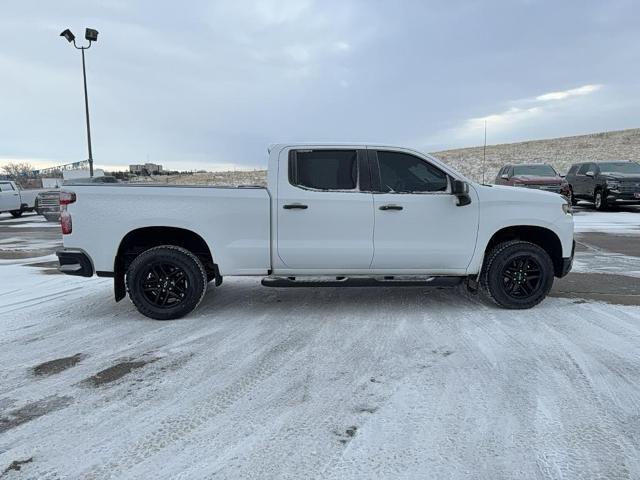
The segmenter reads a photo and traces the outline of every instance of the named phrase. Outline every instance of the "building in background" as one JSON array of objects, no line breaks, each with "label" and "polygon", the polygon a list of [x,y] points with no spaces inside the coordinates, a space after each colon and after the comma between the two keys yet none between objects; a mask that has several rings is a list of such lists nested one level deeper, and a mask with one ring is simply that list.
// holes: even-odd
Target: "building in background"
[{"label": "building in background", "polygon": [[162,165],[151,163],[146,163],[144,164],[133,164],[129,166],[129,171],[134,174],[141,175],[150,175],[162,173],[163,169]]}]

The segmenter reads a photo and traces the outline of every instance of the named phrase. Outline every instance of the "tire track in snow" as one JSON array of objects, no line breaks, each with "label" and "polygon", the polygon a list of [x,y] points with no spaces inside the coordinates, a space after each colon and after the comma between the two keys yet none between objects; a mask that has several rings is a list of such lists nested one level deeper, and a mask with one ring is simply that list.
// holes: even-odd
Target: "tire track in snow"
[{"label": "tire track in snow", "polygon": [[[481,322],[485,335],[479,335],[473,324],[479,323],[479,317],[472,316],[458,327],[453,321],[446,337],[454,340],[460,331],[469,331],[469,338],[460,338],[453,346],[452,362],[424,370],[426,377],[410,376],[369,424],[363,426],[340,459],[319,476],[323,478],[413,478],[428,475],[433,478],[470,478],[470,465],[475,465],[473,478],[575,478],[588,470],[590,478],[633,478],[638,469],[637,452],[629,441],[629,434],[618,430],[610,411],[599,402],[603,392],[592,388],[586,376],[580,374],[567,354],[572,354],[572,348],[551,338],[546,325],[559,319],[554,308],[525,315],[522,319]],[[492,362],[475,363],[487,349],[496,351]],[[542,327],[532,336],[525,325],[534,318]],[[547,412],[545,420],[534,417],[541,401]],[[526,350],[533,363],[520,357]],[[529,347],[523,350],[523,339],[529,337]],[[511,379],[511,383],[502,382],[503,377]],[[510,335],[499,333],[508,328]]]},{"label": "tire track in snow", "polygon": [[[339,435],[351,425],[362,425],[373,414],[358,410],[363,405],[377,409],[388,396],[404,373],[405,362],[397,360],[407,356],[406,339],[412,337],[410,331],[403,332],[404,344],[391,335],[375,336],[380,330],[401,331],[403,322],[390,314],[372,321],[364,321],[361,317],[355,318],[343,317],[340,298],[347,293],[326,291],[315,294],[317,301],[330,306],[321,313],[306,318],[308,324],[316,323],[316,315],[321,315],[323,325],[314,340],[292,357],[287,364],[252,393],[253,398],[265,398],[259,407],[245,403],[219,417],[216,428],[210,425],[189,438],[187,443],[163,451],[163,455],[170,455],[176,465],[166,475],[187,478],[200,475],[189,470],[194,464],[206,463],[213,478],[299,478],[299,471],[318,471],[329,457],[338,456],[345,448]],[[133,478],[144,478],[145,468],[162,459],[153,456],[130,473]],[[366,319],[375,316],[376,308],[363,306],[362,313]],[[180,463],[178,458],[183,448],[192,453]],[[333,372],[331,379],[323,378],[323,372]],[[264,409],[270,411],[269,419],[263,416]],[[369,381],[374,376],[383,380]],[[369,342],[374,335],[377,342]],[[213,459],[210,452],[216,452]]]},{"label": "tire track in snow", "polygon": [[187,412],[183,414],[166,417],[160,423],[159,427],[144,435],[142,439],[127,447],[117,459],[104,465],[93,467],[85,474],[85,478],[90,479],[110,478],[122,472],[123,468],[131,468],[175,442],[182,439],[211,420],[215,416],[219,415],[254,388],[258,384],[272,375],[284,363],[284,358],[290,355],[304,344],[304,335],[300,332],[296,332],[277,345],[273,347],[257,360],[252,361],[253,365],[240,378]]},{"label": "tire track in snow", "polygon": [[71,288],[58,291],[57,292],[25,299],[15,302],[7,303],[2,306],[3,313],[10,313],[17,310],[21,310],[43,304],[43,303],[63,297],[69,293],[81,290],[81,286]]},{"label": "tire track in snow", "polygon": [[[327,456],[343,450],[338,434],[350,425],[362,423],[364,414],[355,412],[357,405],[370,401],[371,388],[388,390],[389,386],[371,382],[372,375],[379,376],[380,364],[389,353],[388,342],[381,342],[372,350],[366,339],[371,336],[371,330],[381,327],[380,323],[369,325],[358,322],[340,320],[334,308],[325,313],[328,320],[315,344],[334,346],[333,352],[309,348],[299,355],[300,359],[294,359],[281,376],[294,378],[285,391],[272,400],[274,408],[283,403],[290,408],[282,410],[282,420],[275,424],[265,424],[259,411],[249,412],[250,418],[243,414],[243,421],[249,423],[235,443],[217,463],[221,469],[206,478],[224,477],[229,478],[236,474],[242,478],[299,478],[299,471],[313,471],[319,469],[326,460]],[[228,437],[224,432],[214,438],[213,448],[223,447]],[[316,383],[328,380],[318,378],[324,372],[333,372],[329,388],[324,382],[319,389]],[[270,389],[278,390],[281,379],[272,378]],[[256,426],[260,427],[259,433],[252,432]],[[392,318],[388,318],[383,324],[391,323]],[[291,456],[291,449],[295,449],[295,456]],[[300,369],[294,365],[306,365]],[[342,369],[348,365],[348,372]],[[235,472],[232,476],[225,472]]]}]

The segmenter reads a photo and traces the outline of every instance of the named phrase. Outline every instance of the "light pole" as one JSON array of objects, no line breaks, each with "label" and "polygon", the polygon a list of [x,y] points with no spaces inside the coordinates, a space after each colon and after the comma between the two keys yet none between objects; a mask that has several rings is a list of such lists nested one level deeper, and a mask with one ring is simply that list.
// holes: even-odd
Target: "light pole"
[{"label": "light pole", "polygon": [[86,28],[85,33],[85,39],[89,41],[88,46],[77,46],[75,40],[75,35],[68,29],[65,30],[59,35],[64,37],[69,43],[73,43],[75,48],[81,50],[82,58],[82,63],[84,86],[85,109],[86,117],[86,122],[87,134],[90,175],[90,177],[93,177],[93,162],[91,141],[89,111],[85,62],[85,50],[90,48],[92,42],[97,41],[98,31],[90,28]]}]

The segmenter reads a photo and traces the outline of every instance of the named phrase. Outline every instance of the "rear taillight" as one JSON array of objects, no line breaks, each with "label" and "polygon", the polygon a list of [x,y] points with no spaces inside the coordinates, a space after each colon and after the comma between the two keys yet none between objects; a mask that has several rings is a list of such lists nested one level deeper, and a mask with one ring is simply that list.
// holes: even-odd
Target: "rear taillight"
[{"label": "rear taillight", "polygon": [[65,205],[61,210],[60,217],[61,227],[63,235],[72,234],[72,220],[71,216]]},{"label": "rear taillight", "polygon": [[75,202],[76,200],[76,194],[73,192],[60,191],[59,196],[59,201],[61,206],[63,205],[67,205]]},{"label": "rear taillight", "polygon": [[71,216],[67,209],[67,205],[74,203],[76,200],[76,194],[73,192],[59,191],[60,214],[60,218],[62,233],[64,235],[72,233],[72,221]]}]

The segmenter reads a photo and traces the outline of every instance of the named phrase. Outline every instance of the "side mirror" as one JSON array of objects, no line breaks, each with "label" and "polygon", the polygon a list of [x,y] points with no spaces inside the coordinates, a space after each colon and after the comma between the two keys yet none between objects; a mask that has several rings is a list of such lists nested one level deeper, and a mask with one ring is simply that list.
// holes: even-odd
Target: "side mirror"
[{"label": "side mirror", "polygon": [[500,176],[502,177],[501,178],[505,180],[508,180],[509,178],[508,174],[504,174]]},{"label": "side mirror", "polygon": [[595,172],[593,171],[587,171],[585,175],[592,178],[595,176]]},{"label": "side mirror", "polygon": [[453,195],[457,196],[457,206],[465,206],[471,204],[471,198],[469,195],[469,186],[467,183],[460,180],[453,180],[451,189]]}]

